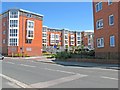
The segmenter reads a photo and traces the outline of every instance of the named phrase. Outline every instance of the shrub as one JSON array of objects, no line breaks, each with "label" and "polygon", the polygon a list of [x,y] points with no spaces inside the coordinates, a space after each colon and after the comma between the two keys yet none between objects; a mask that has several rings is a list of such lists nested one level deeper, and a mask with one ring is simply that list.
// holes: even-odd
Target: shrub
[{"label": "shrub", "polygon": [[67,52],[60,52],[56,54],[55,57],[56,58],[60,59],[64,59],[71,58],[71,53]]}]

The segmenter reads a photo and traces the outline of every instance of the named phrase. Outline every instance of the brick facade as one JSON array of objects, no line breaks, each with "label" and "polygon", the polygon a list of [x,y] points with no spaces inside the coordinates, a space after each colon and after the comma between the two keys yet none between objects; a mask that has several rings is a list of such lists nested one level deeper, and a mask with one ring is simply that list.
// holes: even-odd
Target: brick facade
[{"label": "brick facade", "polygon": [[[95,45],[95,53],[96,57],[105,58],[118,58],[119,56],[120,47],[118,46],[120,46],[119,41],[120,43],[120,32],[119,34],[120,28],[119,28],[120,26],[119,24],[120,18],[119,19],[120,14],[120,7],[119,9],[120,5],[120,2],[112,2],[112,4],[110,5],[108,5],[108,2],[104,2],[104,0],[99,0],[98,2],[93,2],[94,19],[94,31],[95,35],[94,39]],[[97,44],[98,43],[97,40],[99,38],[103,38],[104,40],[104,46],[102,47],[98,47]],[[97,29],[97,21],[101,19],[103,19],[103,28]],[[100,11],[96,12],[96,6],[99,2],[100,1],[102,1],[102,9]],[[115,46],[111,47],[110,44],[110,36],[114,36],[115,38]],[[114,17],[114,25],[110,25],[109,22],[110,24],[109,17],[111,15],[115,16]]]},{"label": "brick facade", "polygon": [[[10,55],[10,57],[13,53],[13,55],[18,54],[26,55],[31,56],[37,56],[42,54],[42,50],[41,52],[42,46],[42,22],[43,16],[32,12],[20,9],[11,9],[7,11],[2,14],[2,32],[1,30],[2,36],[2,41],[5,40],[5,43],[2,42],[2,54],[6,55]],[[15,11],[16,13],[17,11],[17,16],[13,15],[13,18],[11,13]],[[17,44],[13,45],[15,41],[10,40],[11,39],[17,39]],[[12,26],[10,25],[14,25],[16,24],[17,26],[18,27]],[[17,25],[14,21],[16,20],[17,21]],[[14,29],[17,30],[15,33]],[[31,22],[35,22],[33,23],[31,24]],[[17,34],[16,35],[16,36],[13,35]],[[32,29],[31,26],[32,25]],[[12,41],[12,43],[10,42]]]}]

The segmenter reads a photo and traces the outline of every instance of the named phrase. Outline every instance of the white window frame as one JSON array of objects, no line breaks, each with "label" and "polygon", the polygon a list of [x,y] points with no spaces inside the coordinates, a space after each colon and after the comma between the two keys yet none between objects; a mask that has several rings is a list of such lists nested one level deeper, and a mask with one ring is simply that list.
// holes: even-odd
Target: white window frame
[{"label": "white window frame", "polygon": [[[97,47],[99,48],[103,48],[104,46],[104,38],[97,38]],[[98,40],[100,40],[100,45],[101,43],[100,47],[98,44]],[[102,43],[101,39],[102,41],[103,39],[103,45]]]},{"label": "white window frame", "polygon": [[[26,38],[29,39],[34,39],[34,27],[35,26],[34,23],[35,25],[34,21],[30,20],[27,20],[27,33]],[[29,32],[33,32],[33,33],[29,34]],[[32,22],[32,26],[30,25]],[[29,38],[29,36],[30,36],[30,37]]]},{"label": "white window frame", "polygon": [[17,46],[18,39],[16,38],[10,38],[10,43],[9,41],[10,45],[11,46]]},{"label": "white window frame", "polygon": [[12,27],[18,27],[18,22],[20,21],[16,20],[10,20],[10,27],[14,28]]},{"label": "white window frame", "polygon": [[[110,47],[115,47],[115,37],[116,36],[112,35],[110,37]],[[111,41],[112,37],[114,39],[114,43],[112,45]]]},{"label": "white window frame", "polygon": [[56,40],[59,40],[59,34],[56,34],[55,37]]},{"label": "white window frame", "polygon": [[[103,2],[101,1],[99,2],[95,5],[95,9],[97,13],[98,12],[102,10],[102,7],[101,9],[99,5],[101,5],[99,4]],[[97,4],[98,6],[98,11],[97,8]],[[103,5],[102,4],[102,6],[103,6]]]},{"label": "white window frame", "polygon": [[18,29],[10,29],[10,37],[18,37]]},{"label": "white window frame", "polygon": [[[110,26],[114,25],[114,15],[112,14],[110,15],[109,16],[109,24]],[[110,20],[112,19],[110,19],[113,15],[113,22],[112,25]]]},{"label": "white window frame", "polygon": [[108,5],[109,5],[113,4],[112,0],[108,0]]},{"label": "white window frame", "polygon": [[[96,21],[96,27],[97,31],[98,29],[102,29],[104,25],[104,23],[103,19],[100,19]],[[102,26],[101,23],[100,22],[102,22]],[[99,25],[99,27],[97,26]],[[99,24],[98,23],[99,21]]]}]

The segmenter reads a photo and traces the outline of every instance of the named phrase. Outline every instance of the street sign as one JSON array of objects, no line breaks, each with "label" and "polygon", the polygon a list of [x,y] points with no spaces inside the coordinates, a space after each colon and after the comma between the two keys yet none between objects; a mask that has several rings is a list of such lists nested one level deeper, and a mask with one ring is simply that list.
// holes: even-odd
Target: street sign
[{"label": "street sign", "polygon": [[54,48],[57,48],[56,44],[55,46],[54,44]]}]

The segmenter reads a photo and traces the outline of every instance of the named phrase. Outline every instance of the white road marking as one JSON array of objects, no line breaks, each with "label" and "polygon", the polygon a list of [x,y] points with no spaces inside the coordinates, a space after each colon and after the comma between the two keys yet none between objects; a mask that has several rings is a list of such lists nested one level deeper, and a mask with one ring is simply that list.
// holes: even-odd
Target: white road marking
[{"label": "white road marking", "polygon": [[10,64],[14,64],[16,63],[10,62],[5,62]]},{"label": "white road marking", "polygon": [[76,68],[80,69],[78,68],[83,69],[93,70],[97,70],[110,71],[117,71],[118,73],[118,70],[109,69],[105,69],[96,67],[97,68],[93,67],[90,68],[86,67],[65,67],[68,68]]},{"label": "white road marking", "polygon": [[6,79],[19,86],[23,88],[32,88],[32,87],[26,84],[12,78],[2,74],[0,74],[1,77]]},{"label": "white road marking", "polygon": [[46,70],[59,72],[70,74],[79,74],[77,73],[71,72],[59,70],[50,69],[48,68],[43,68]]},{"label": "white road marking", "polygon": [[56,85],[67,82],[79,79],[87,76],[88,75],[84,75],[76,74],[77,75],[73,75],[71,76],[65,77],[58,79],[45,82],[42,82],[29,85],[33,87],[36,88],[47,88],[47,87]]},{"label": "white road marking", "polygon": [[101,78],[114,80],[118,80],[118,78],[107,77],[105,76],[101,76]]},{"label": "white road marking", "polygon": [[[15,88],[21,88],[19,87],[13,83],[11,82],[6,82],[6,84]],[[4,86],[3,88],[5,88]]]},{"label": "white road marking", "polygon": [[19,64],[22,66],[31,67],[35,67],[37,66],[28,65],[24,64]]}]

